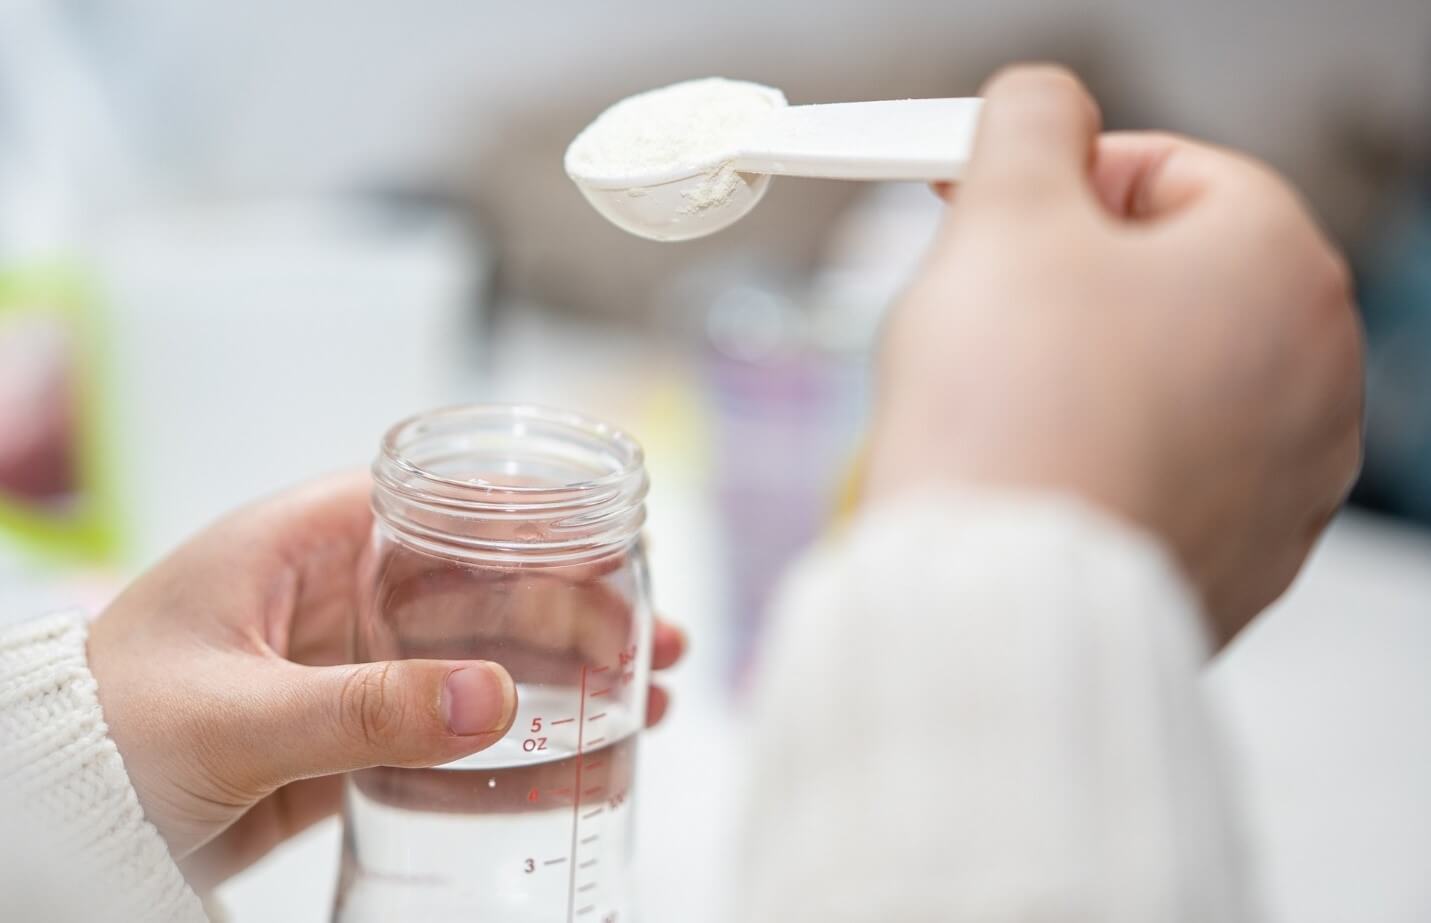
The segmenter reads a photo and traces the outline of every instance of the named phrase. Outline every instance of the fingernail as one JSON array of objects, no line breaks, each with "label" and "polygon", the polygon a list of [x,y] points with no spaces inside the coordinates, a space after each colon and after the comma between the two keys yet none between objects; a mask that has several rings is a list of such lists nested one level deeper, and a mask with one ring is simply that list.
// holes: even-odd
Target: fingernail
[{"label": "fingernail", "polygon": [[504,729],[510,721],[515,708],[515,691],[507,672],[494,664],[478,663],[456,669],[447,676],[441,698],[443,716],[449,730],[457,736],[468,736],[495,732]]}]

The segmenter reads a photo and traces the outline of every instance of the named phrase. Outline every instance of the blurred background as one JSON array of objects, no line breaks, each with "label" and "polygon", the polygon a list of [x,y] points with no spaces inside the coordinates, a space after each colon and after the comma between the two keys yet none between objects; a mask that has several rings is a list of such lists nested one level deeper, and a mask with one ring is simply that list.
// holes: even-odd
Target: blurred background
[{"label": "blurred background", "polygon": [[[1234,738],[1267,917],[1290,923],[1412,923],[1431,913],[1431,441],[1431,5],[1424,0],[1208,0],[786,2],[481,4],[451,0],[268,0],[197,4],[181,0],[0,0],[0,620],[66,604],[99,607],[131,573],[227,508],[310,475],[366,463],[388,424],[426,407],[472,400],[524,400],[581,410],[620,422],[648,445],[652,554],[658,604],[693,631],[698,649],[675,679],[677,714],[643,752],[641,884],[647,920],[715,921],[729,889],[743,684],[761,637],[761,608],[782,568],[837,515],[854,464],[875,330],[938,225],[940,205],[923,187],[780,179],[759,209],[730,232],[671,246],[630,238],[599,219],[561,173],[564,146],[601,108],[630,93],[693,76],[722,75],[780,86],[793,103],[973,94],[987,73],[1008,60],[1050,57],[1075,67],[1096,91],[1109,126],[1174,129],[1255,152],[1292,177],[1355,262],[1369,341],[1368,461],[1355,498],[1292,593],[1212,666],[1207,681]],[[309,833],[223,889],[236,921],[324,919],[338,854],[334,824]],[[668,781],[697,779],[709,796],[692,800]]]}]

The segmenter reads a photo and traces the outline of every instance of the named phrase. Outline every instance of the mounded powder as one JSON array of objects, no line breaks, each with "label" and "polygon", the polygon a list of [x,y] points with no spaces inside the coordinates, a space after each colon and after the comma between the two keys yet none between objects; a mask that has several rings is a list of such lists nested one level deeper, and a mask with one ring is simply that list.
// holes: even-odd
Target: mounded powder
[{"label": "mounded powder", "polygon": [[607,109],[573,141],[566,154],[566,170],[572,177],[616,181],[626,177],[640,179],[654,175],[705,174],[706,180],[691,189],[685,197],[691,211],[719,206],[729,199],[739,180],[728,164],[752,129],[773,110],[787,105],[780,90],[754,83],[717,78],[705,78],[678,83],[627,98]]}]

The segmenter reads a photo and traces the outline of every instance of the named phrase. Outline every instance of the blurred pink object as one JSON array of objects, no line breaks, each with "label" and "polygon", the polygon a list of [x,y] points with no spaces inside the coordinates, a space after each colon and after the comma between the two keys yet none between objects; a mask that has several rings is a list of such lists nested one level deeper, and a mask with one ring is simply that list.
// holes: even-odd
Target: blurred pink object
[{"label": "blurred pink object", "polygon": [[70,334],[58,317],[23,316],[0,326],[0,492],[29,502],[52,503],[73,494],[77,486],[72,344]]}]

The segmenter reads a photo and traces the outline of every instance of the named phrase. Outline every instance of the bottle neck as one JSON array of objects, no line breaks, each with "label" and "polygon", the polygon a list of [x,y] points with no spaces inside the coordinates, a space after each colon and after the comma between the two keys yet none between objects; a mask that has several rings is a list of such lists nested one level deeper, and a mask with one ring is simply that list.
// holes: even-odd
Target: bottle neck
[{"label": "bottle neck", "polygon": [[478,405],[431,412],[399,423],[388,432],[374,466],[373,508],[379,523],[394,539],[426,553],[468,561],[507,564],[559,565],[605,556],[629,546],[638,536],[645,520],[644,501],[648,483],[639,446],[623,432],[575,414],[524,406]]}]

